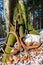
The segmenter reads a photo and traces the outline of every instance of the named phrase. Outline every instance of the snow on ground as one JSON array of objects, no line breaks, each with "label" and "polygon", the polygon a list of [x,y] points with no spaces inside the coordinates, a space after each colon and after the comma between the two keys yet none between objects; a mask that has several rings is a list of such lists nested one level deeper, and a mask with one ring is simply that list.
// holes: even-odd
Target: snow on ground
[{"label": "snow on ground", "polygon": [[[20,54],[14,55],[13,54],[12,60],[13,58],[13,62],[12,63],[8,61],[7,64],[5,63],[4,65],[39,65],[43,65],[43,44],[37,49],[32,49],[28,51],[24,51],[19,53]],[[32,42],[30,41],[35,42],[36,42],[40,43],[40,39],[41,39],[41,43],[43,43],[43,36],[42,35],[38,35],[28,34],[25,36],[25,42]],[[0,60],[0,65],[3,65],[2,63]],[[2,58],[1,56],[0,58]],[[24,61],[23,59],[24,57]]]},{"label": "snow on ground", "polygon": [[40,34],[43,35],[43,29],[41,32],[40,30]]},{"label": "snow on ground", "polygon": [[41,37],[39,35],[29,34],[28,33],[25,37],[25,42],[38,42],[39,44]]},{"label": "snow on ground", "polygon": [[43,27],[42,29],[38,29],[37,32],[39,32],[41,39],[42,43],[43,41]]},{"label": "snow on ground", "polygon": [[40,32],[41,40],[43,43],[43,28]]}]

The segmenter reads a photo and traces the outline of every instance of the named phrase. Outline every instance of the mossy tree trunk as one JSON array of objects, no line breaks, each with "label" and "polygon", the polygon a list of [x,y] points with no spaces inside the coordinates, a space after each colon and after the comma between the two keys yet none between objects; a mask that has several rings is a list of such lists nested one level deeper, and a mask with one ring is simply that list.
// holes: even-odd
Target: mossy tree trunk
[{"label": "mossy tree trunk", "polygon": [[[24,0],[16,0],[16,7],[15,5],[14,10],[15,11],[11,12],[12,14],[14,12],[13,19],[10,23],[13,25],[11,26],[15,25],[15,23],[16,21],[18,25],[17,30],[18,35],[21,37],[25,34],[26,31],[28,31],[28,33],[37,34],[37,32],[32,28],[34,27],[30,27],[32,26],[28,23],[30,22],[27,22],[26,15],[27,17],[25,8],[24,4]],[[6,44],[7,44],[6,48],[5,49],[6,54],[5,52],[3,56],[2,62],[5,63],[7,56],[6,52],[7,53],[10,53],[11,49],[9,47],[11,44],[12,46],[15,41],[15,36],[12,34],[8,34],[8,39]],[[10,29],[10,32],[12,32],[12,26]],[[11,7],[13,4],[10,6]],[[6,1],[7,3],[7,0]],[[10,2],[10,1],[9,0],[9,2]],[[4,9],[4,11],[5,11],[5,10]]]}]

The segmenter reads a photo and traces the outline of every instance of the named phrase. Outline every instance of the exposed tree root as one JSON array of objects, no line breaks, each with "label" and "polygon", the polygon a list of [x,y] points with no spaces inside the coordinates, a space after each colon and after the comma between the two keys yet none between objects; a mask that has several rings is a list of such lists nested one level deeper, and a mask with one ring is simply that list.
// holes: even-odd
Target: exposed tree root
[{"label": "exposed tree root", "polygon": [[[20,38],[17,34],[15,30],[14,31],[10,33],[14,34],[17,40],[17,46],[14,47],[14,54],[16,54],[21,51],[22,46],[23,48],[23,49],[27,51],[31,49],[35,49],[41,46],[41,41],[40,43],[36,42],[38,44],[33,44],[32,42],[28,43],[31,45],[26,45],[24,41],[23,42],[23,38]],[[12,47],[12,49],[13,49],[13,48]],[[22,51],[23,51],[23,50],[22,49]]]},{"label": "exposed tree root", "polygon": [[[23,40],[24,36],[21,38],[19,37],[16,31],[16,24],[17,22],[15,24],[15,29],[13,28],[12,28],[13,32],[9,32],[10,34],[14,34],[14,36],[15,36],[17,41],[17,45],[16,45],[12,48],[11,46],[10,49],[15,50],[11,53],[14,54],[16,54],[21,51],[26,50],[27,51],[31,49],[35,49],[41,46],[41,40],[40,38],[39,43],[37,42],[34,43],[38,43],[36,44],[32,43],[32,39],[31,42],[29,44],[24,42]],[[3,49],[2,51],[4,52]],[[12,24],[10,25],[12,26]],[[7,44],[6,43],[6,45],[7,45]]]}]

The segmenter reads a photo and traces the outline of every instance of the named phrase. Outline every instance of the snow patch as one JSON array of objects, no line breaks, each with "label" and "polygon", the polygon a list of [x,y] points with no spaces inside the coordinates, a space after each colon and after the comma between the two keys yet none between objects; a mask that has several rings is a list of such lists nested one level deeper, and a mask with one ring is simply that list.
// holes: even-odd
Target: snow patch
[{"label": "snow patch", "polygon": [[40,43],[40,39],[41,39],[40,35],[28,34],[25,36],[25,42],[32,42],[30,41],[35,42],[36,42]]}]

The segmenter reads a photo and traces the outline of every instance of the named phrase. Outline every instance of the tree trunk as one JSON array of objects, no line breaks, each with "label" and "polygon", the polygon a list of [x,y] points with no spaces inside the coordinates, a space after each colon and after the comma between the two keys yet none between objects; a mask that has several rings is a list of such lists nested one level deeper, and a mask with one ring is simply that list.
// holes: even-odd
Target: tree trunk
[{"label": "tree trunk", "polygon": [[[15,23],[16,21],[18,25],[17,28],[17,32],[20,37],[22,37],[25,33],[26,28],[27,30],[27,24],[26,13],[24,5],[24,1],[22,0],[15,0],[17,1],[16,4],[15,8],[14,9],[14,14],[12,24],[12,26],[15,25]],[[3,56],[2,62],[5,63],[7,56],[6,52],[7,53],[10,53],[11,49],[9,47],[11,44],[12,46],[15,41],[15,36],[13,34],[9,34],[8,37],[7,44],[6,42],[7,45],[5,49],[6,54],[5,52]],[[28,21],[28,32],[30,33],[37,34],[37,32],[33,29],[29,23]],[[12,32],[12,27],[10,28],[10,32]],[[6,1],[7,3],[7,0]],[[10,1],[9,0],[9,2],[10,2]],[[11,4],[11,6],[12,6],[12,5]],[[5,11],[5,10],[4,9],[4,11]],[[12,13],[12,12],[11,11],[11,13]]]},{"label": "tree trunk", "polygon": [[9,30],[9,24],[10,20],[9,11],[9,0],[5,1],[6,0],[3,0],[3,4],[4,8],[3,6],[4,10],[4,15],[6,23],[6,29],[8,33]]}]

